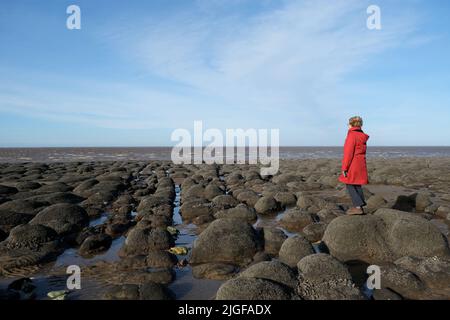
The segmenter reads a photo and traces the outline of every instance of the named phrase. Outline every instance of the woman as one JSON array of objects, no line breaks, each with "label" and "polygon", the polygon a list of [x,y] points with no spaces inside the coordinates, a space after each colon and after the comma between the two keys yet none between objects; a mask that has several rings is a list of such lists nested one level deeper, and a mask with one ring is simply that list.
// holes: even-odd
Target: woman
[{"label": "woman", "polygon": [[359,215],[364,214],[363,208],[366,204],[363,193],[362,186],[368,184],[368,178],[366,162],[366,143],[369,138],[369,136],[362,131],[363,121],[361,117],[356,116],[349,119],[348,132],[344,147],[344,153],[342,163],[342,173],[339,178],[340,181],[346,184],[347,190],[353,202],[353,207],[347,210],[347,214],[354,215]]}]

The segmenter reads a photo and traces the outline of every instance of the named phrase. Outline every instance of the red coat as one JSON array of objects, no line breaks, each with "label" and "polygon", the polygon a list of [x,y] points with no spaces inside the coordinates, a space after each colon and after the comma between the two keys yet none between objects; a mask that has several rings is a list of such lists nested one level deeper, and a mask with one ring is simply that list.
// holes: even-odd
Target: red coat
[{"label": "red coat", "polygon": [[362,131],[360,127],[351,127],[348,132],[344,147],[344,153],[342,161],[342,171],[347,171],[347,178],[341,173],[339,180],[340,181],[346,184],[359,185],[363,185],[368,184],[368,178],[366,162],[366,151],[367,147],[366,143],[369,138],[369,136]]}]

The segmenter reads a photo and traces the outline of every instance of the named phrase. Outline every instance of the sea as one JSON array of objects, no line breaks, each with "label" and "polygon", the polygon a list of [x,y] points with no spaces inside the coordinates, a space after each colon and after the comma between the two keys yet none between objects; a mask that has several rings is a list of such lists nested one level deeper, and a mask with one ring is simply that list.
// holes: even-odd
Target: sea
[{"label": "sea", "polygon": [[[82,162],[97,161],[137,161],[160,160],[170,160],[173,148],[171,147],[56,147],[52,148],[0,148],[0,162],[5,163],[46,162],[67,162],[78,161]],[[367,154],[367,158],[396,158],[405,157],[410,158],[421,157],[450,158],[450,147],[420,146],[404,146],[394,147],[374,146],[368,148]],[[279,147],[279,159],[307,159],[330,158],[338,158],[342,157],[343,147],[311,147]],[[232,154],[231,150],[224,151],[224,155]],[[239,149],[234,149],[237,155]]]}]

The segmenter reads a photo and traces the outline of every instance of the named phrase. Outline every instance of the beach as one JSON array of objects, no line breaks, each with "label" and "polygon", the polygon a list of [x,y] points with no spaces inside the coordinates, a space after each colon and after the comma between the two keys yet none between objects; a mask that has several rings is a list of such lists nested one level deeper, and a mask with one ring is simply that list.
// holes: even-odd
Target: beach
[{"label": "beach", "polygon": [[[398,156],[392,148],[368,154],[369,185],[364,187],[367,204],[365,216],[348,216],[344,213],[351,204],[343,184],[337,182],[340,171],[340,149],[322,149],[282,150],[279,173],[273,176],[261,177],[259,165],[235,164],[209,165],[174,165],[164,152],[152,150],[60,151],[34,153],[28,150],[1,150],[0,158],[0,299],[49,299],[48,292],[65,290],[64,299],[254,299],[309,300],[322,299],[345,300],[450,299],[450,254],[448,242],[450,219],[450,165],[449,148],[407,151]],[[81,290],[66,290],[67,268],[72,264],[81,268]],[[381,269],[381,289],[367,288],[367,268],[372,264]],[[136,157],[119,156],[131,151]],[[92,151],[92,158],[82,158]]]}]

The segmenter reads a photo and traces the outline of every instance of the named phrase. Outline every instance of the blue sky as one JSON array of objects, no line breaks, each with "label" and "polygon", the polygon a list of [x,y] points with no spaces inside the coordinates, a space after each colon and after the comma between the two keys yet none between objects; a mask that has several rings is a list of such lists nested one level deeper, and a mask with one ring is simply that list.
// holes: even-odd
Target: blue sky
[{"label": "blue sky", "polygon": [[[53,146],[149,146],[172,145],[170,134],[177,127],[192,130],[194,120],[202,120],[205,128],[279,128],[281,145],[341,145],[346,133],[346,120],[353,115],[361,115],[365,120],[365,131],[371,136],[370,145],[450,145],[450,19],[450,2],[445,0],[371,0],[319,1],[285,0],[170,0],[137,1],[75,0],[24,1],[18,0],[0,3],[0,147]],[[381,8],[382,30],[368,30],[366,7],[375,3]],[[81,30],[68,30],[66,9],[71,3],[81,7]]]}]

